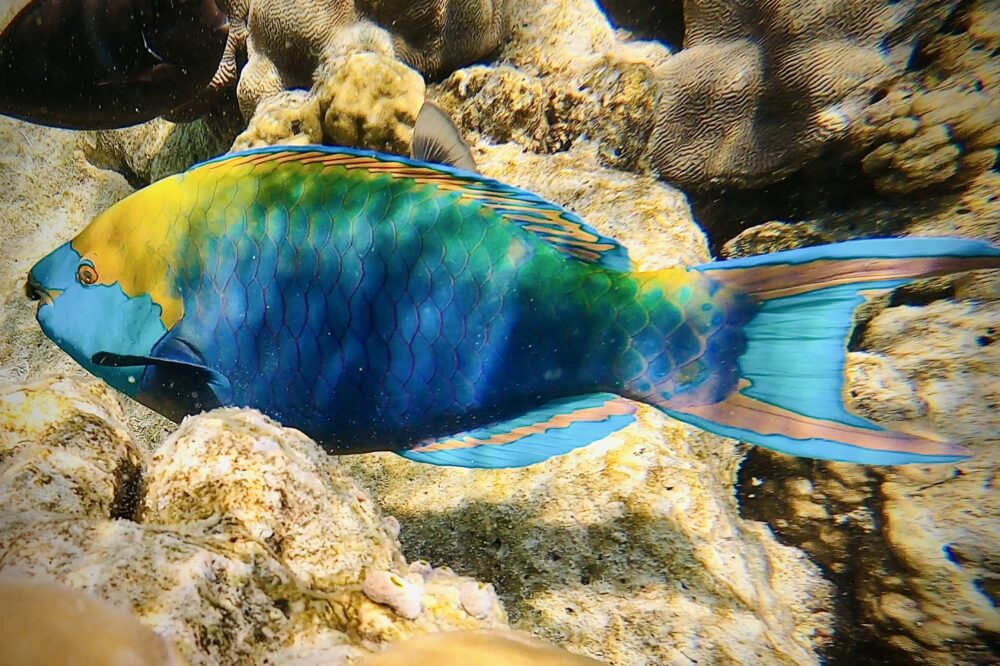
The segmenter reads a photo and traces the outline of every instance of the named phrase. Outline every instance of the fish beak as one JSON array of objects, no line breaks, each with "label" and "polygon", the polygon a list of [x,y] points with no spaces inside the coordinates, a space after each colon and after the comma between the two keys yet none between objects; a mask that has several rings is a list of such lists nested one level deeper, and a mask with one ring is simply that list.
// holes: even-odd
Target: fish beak
[{"label": "fish beak", "polygon": [[52,295],[43,287],[37,282],[32,273],[29,273],[24,289],[27,297],[32,300],[39,301],[39,309],[43,305],[52,305],[53,301]]}]

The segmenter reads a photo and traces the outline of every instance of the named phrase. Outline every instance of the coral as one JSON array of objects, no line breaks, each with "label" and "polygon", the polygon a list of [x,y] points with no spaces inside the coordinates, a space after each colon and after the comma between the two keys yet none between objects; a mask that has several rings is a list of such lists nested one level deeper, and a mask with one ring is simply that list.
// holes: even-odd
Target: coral
[{"label": "coral", "polygon": [[[0,494],[5,500],[0,516],[0,575],[52,579],[134,611],[139,620],[170,640],[192,664],[255,662],[271,654],[303,657],[332,650],[354,658],[383,648],[386,644],[431,631],[506,626],[506,616],[495,595],[487,593],[476,616],[462,606],[463,591],[476,581],[421,562],[411,571],[399,551],[397,521],[382,516],[366,493],[344,475],[317,445],[297,431],[283,428],[254,411],[226,409],[189,419],[147,460],[121,423],[121,408],[104,384],[57,378],[0,391]],[[370,600],[363,592],[366,578],[385,574],[407,580],[418,593],[416,609],[403,607],[405,617]]]},{"label": "coral", "polygon": [[888,423],[898,421],[914,421],[925,416],[927,412],[926,402],[917,394],[917,390],[902,371],[887,357],[881,354],[868,352],[853,352],[848,354],[846,373],[847,383],[850,388],[852,410],[864,417]]},{"label": "coral", "polygon": [[904,194],[933,187],[952,188],[963,186],[995,164],[1000,136],[1000,66],[988,54],[1000,49],[1000,35],[992,28],[1000,18],[1000,8],[989,2],[969,3],[952,15],[946,28],[929,40],[919,53],[930,65],[908,75],[867,111],[863,122],[854,132],[852,140],[864,148],[863,168],[880,191],[891,194]]},{"label": "coral", "polygon": [[952,187],[963,185],[993,166],[997,157],[997,145],[1000,141],[1000,97],[993,99],[981,91],[946,88],[927,92],[907,93],[897,89],[869,110],[867,121],[872,127],[872,143],[877,145],[861,160],[865,173],[872,177],[878,190],[891,194],[902,194],[938,185]]},{"label": "coral", "polygon": [[327,465],[327,455],[298,431],[286,431],[257,413],[223,409],[187,422],[154,452],[145,480],[143,522],[177,526],[197,524],[222,514],[231,518],[223,528],[231,532],[237,527],[254,539],[266,544],[293,572],[302,584],[325,588],[345,585],[357,579],[359,571],[403,566],[395,549],[395,534],[375,512],[368,499],[349,480]]},{"label": "coral", "polygon": [[70,654],[74,663],[102,666],[182,666],[184,661],[169,644],[126,611],[62,585],[41,581],[0,578],[0,642],[4,647],[4,663],[26,665],[64,663]]},{"label": "coral", "polygon": [[236,138],[230,150],[235,151],[280,144],[289,145],[303,145],[321,143],[323,134],[317,100],[306,92],[307,91],[282,91],[264,99],[257,107],[245,130]]},{"label": "coral", "polygon": [[337,145],[364,147],[391,153],[404,154],[409,152],[413,125],[424,101],[424,81],[418,73],[406,66],[383,55],[371,53],[353,53],[330,65],[331,75],[322,78],[313,91],[319,102],[325,141]]},{"label": "coral", "polygon": [[546,90],[539,79],[508,66],[496,67],[474,66],[457,71],[445,80],[439,90],[437,101],[446,109],[454,109],[453,119],[472,137],[480,136],[494,143],[516,142],[530,150],[543,151],[553,139],[548,118],[554,115],[551,92]]},{"label": "coral", "polygon": [[507,23],[501,4],[488,0],[421,0],[417,2],[398,2],[394,0],[368,0],[325,2],[318,0],[250,0],[231,10],[238,24],[245,17],[248,62],[240,74],[237,88],[240,105],[245,117],[249,118],[261,100],[282,90],[308,86],[322,81],[329,59],[353,51],[372,51],[393,56],[426,75],[433,76],[481,58],[498,46],[506,33]]},{"label": "coral", "polygon": [[121,130],[105,130],[82,134],[80,140],[81,146],[89,161],[100,168],[113,170],[125,175],[130,184],[137,188],[182,171],[196,163],[209,159],[226,150],[232,140],[230,132],[201,119],[183,124],[177,124],[159,118],[146,123]]},{"label": "coral", "polygon": [[247,129],[236,138],[232,150],[279,144],[329,143],[335,145],[359,147],[400,154],[409,153],[414,123],[424,100],[425,91],[423,79],[418,73],[388,56],[376,53],[350,53],[329,61],[322,69],[329,74],[321,76],[310,91],[279,91],[259,102]]},{"label": "coral", "polygon": [[284,90],[264,99],[257,107],[245,130],[237,136],[230,150],[234,151],[280,144],[296,146],[323,142],[323,128],[320,124],[318,101],[303,90]]},{"label": "coral", "polygon": [[777,221],[773,221],[751,227],[725,242],[721,250],[721,255],[725,258],[734,258],[751,254],[761,254],[817,245],[831,242],[831,237],[811,225],[804,223],[793,224]]},{"label": "coral", "polygon": [[[129,488],[134,488],[144,456],[123,426],[124,415],[111,390],[103,384],[93,383],[81,388],[69,380],[48,380],[38,387],[24,390],[3,390],[0,405],[0,459],[4,467],[0,479],[0,499],[5,511],[51,511],[83,517],[105,516],[121,511],[128,498],[123,496]],[[60,415],[57,428],[52,417]]]},{"label": "coral", "polygon": [[605,17],[594,3],[583,0],[549,3],[533,0],[510,5],[513,37],[503,45],[495,64],[470,67],[457,71],[431,90],[431,96],[452,115],[472,141],[479,139],[495,143],[512,141],[534,152],[553,152],[565,150],[584,136],[600,144],[600,161],[616,167],[642,171],[641,158],[651,131],[659,89],[654,70],[670,56],[664,45],[652,42],[619,42]]},{"label": "coral", "polygon": [[738,7],[714,0],[685,2],[685,47],[658,70],[662,93],[649,146],[649,159],[664,179],[690,186],[730,185],[749,186],[773,182],[795,170],[818,153],[824,144],[845,134],[860,117],[872,96],[903,69],[913,42],[901,36],[926,27],[910,25],[922,16],[942,13],[938,2],[842,2],[832,8],[822,1],[747,3]]}]

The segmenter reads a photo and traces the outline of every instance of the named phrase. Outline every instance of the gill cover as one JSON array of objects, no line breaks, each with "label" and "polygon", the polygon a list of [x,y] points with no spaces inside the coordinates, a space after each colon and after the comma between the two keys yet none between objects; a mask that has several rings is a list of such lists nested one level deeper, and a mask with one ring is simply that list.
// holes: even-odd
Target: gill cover
[{"label": "gill cover", "polygon": [[77,277],[83,257],[67,242],[41,260],[30,271],[29,282],[48,296],[38,309],[37,319],[44,333],[84,368],[127,395],[135,396],[142,377],[142,367],[118,367],[95,364],[92,358],[101,352],[142,356],[150,354],[156,344],[167,332],[161,319],[162,309],[148,294],[131,296],[125,293],[117,281],[110,284],[83,284]]}]

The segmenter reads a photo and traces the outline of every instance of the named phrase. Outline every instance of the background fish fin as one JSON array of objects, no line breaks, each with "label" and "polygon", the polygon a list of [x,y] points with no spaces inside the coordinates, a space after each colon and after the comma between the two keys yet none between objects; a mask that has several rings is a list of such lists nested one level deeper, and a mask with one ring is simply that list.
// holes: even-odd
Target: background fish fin
[{"label": "background fish fin", "polygon": [[440,107],[427,100],[421,108],[415,123],[411,148],[411,156],[420,161],[444,164],[472,172],[479,172],[470,149],[450,117]]},{"label": "background fish fin", "polygon": [[534,234],[560,252],[617,271],[631,271],[631,262],[626,248],[613,239],[602,235],[575,214],[532,193],[467,171],[440,164],[431,164],[402,157],[363,150],[313,145],[309,146],[276,146],[239,152],[213,159],[190,168],[188,173],[197,169],[250,170],[260,168],[276,168],[280,165],[294,163],[324,168],[363,169],[370,173],[410,179],[421,184],[436,186],[442,193],[457,193],[461,199],[481,205],[493,211],[504,220]]},{"label": "background fish fin", "polygon": [[401,456],[415,461],[439,465],[480,468],[510,468],[527,466],[590,444],[623,428],[635,421],[635,404],[611,393],[596,393],[555,400],[515,418],[452,436],[425,441],[406,451],[398,452]]},{"label": "background fish fin", "polygon": [[894,289],[920,276],[1000,266],[1000,249],[983,242],[958,239],[887,239],[850,242],[758,256],[701,266],[698,270],[758,300],[757,310],[743,327],[746,349],[736,360],[740,384],[735,393],[715,404],[691,406],[679,396],[660,405],[669,415],[707,430],[799,456],[875,464],[950,462],[964,457],[962,448],[929,437],[893,432],[847,411],[843,402],[847,340],[853,328],[853,313],[869,293]]}]

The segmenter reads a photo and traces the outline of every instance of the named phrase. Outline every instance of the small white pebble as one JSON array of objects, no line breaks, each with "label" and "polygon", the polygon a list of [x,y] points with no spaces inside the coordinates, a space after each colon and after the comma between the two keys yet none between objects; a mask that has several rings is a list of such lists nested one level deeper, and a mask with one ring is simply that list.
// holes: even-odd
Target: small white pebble
[{"label": "small white pebble", "polygon": [[493,585],[472,581],[463,584],[459,590],[460,602],[464,610],[470,615],[479,619],[482,619],[488,616],[494,605],[494,601],[496,597]]},{"label": "small white pebble", "polygon": [[398,615],[410,619],[414,619],[420,615],[422,608],[422,587],[394,573],[386,571],[375,571],[368,574],[362,584],[362,592],[373,601],[391,607]]},{"label": "small white pebble", "polygon": [[425,578],[433,572],[433,568],[427,560],[417,560],[409,563],[408,569],[411,573],[415,573],[419,575],[423,578]]}]

